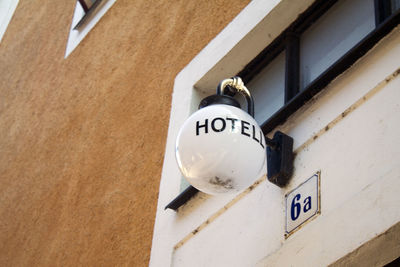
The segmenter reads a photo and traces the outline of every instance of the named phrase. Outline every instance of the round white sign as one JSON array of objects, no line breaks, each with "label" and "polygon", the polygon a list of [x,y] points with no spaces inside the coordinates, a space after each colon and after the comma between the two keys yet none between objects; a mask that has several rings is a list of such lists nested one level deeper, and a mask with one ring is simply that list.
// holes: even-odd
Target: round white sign
[{"label": "round white sign", "polygon": [[176,143],[176,158],[181,171],[191,185],[203,192],[210,194],[231,193],[239,192],[253,184],[255,180],[266,174],[266,147],[264,135],[262,131],[256,122],[249,114],[238,108],[227,105],[218,104],[205,107],[192,114],[185,122],[178,135]]}]

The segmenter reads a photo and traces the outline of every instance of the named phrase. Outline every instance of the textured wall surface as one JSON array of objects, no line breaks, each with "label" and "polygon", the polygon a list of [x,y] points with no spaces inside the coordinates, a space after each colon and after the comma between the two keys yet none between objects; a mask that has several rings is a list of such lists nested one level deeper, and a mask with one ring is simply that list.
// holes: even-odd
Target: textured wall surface
[{"label": "textured wall surface", "polygon": [[245,0],[181,1],[118,0],[66,60],[64,54],[75,5],[75,1],[39,1],[21,0],[0,45],[0,266],[52,266],[83,265],[101,266],[114,265],[144,266],[148,264],[161,168],[163,157],[174,77],[249,1]]}]

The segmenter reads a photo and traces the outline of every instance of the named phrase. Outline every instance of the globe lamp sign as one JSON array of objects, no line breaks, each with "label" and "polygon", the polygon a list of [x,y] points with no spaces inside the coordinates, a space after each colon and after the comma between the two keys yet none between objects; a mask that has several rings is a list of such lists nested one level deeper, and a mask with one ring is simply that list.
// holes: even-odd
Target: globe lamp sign
[{"label": "globe lamp sign", "polygon": [[[245,189],[267,173],[267,157],[266,148],[277,149],[279,144],[274,140],[266,138],[254,118],[254,105],[251,95],[239,77],[222,80],[217,89],[217,93],[202,100],[199,110],[190,116],[184,123],[179,132],[176,143],[176,158],[180,171],[192,186],[203,192],[210,194],[236,193]],[[235,99],[225,94],[228,89],[233,94],[238,92],[246,97],[248,108],[248,112],[243,111]]]}]

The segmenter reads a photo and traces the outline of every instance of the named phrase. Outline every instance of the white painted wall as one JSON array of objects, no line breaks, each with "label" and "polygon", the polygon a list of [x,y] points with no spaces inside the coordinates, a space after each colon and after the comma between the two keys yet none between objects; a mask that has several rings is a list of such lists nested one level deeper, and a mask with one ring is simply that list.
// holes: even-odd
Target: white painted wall
[{"label": "white painted wall", "polygon": [[19,0],[0,0],[0,43],[2,39],[2,38],[6,31],[9,23],[10,22],[16,8],[18,4]]},{"label": "white painted wall", "polygon": [[[163,209],[179,192],[181,176],[175,162],[174,145],[178,130],[203,95],[212,93],[219,81],[236,73],[313,1],[296,2],[282,1],[252,1],[233,22],[205,48],[177,77],[175,82],[170,123],[160,190],[150,266],[325,266],[339,259],[400,221],[400,139],[400,101],[400,76],[400,29],[395,29],[352,67],[328,85],[326,89],[293,115],[279,129],[293,137],[296,155],[294,175],[289,185],[282,189],[262,179],[257,182],[253,190],[247,190],[236,196],[210,196],[200,193],[176,212]],[[313,175],[317,171],[321,171],[321,214],[286,239],[284,235],[285,220],[284,195]],[[219,68],[223,64],[228,68]]]}]

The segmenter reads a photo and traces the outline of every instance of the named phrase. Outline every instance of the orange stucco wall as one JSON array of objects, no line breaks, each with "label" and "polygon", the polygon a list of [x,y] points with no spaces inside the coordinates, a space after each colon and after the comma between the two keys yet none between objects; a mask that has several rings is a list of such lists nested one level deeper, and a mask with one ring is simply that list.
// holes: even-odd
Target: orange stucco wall
[{"label": "orange stucco wall", "polygon": [[76,1],[21,0],[0,45],[0,266],[73,266],[77,265],[102,266],[118,265],[139,266],[148,265],[161,169],[167,130],[173,81],[177,73],[247,4],[248,0],[179,1],[157,0],[118,0],[68,58],[64,59],[65,47]]}]

